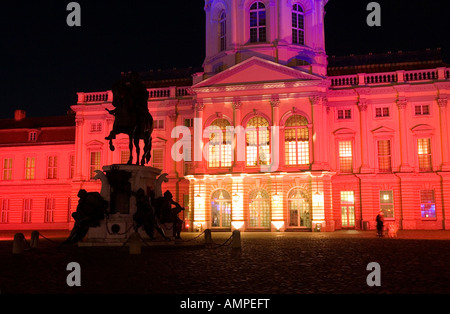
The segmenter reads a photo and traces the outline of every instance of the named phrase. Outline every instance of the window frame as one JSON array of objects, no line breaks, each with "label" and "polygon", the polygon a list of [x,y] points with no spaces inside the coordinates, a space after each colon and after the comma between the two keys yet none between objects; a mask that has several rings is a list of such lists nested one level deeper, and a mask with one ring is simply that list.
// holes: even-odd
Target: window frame
[{"label": "window frame", "polygon": [[[420,208],[421,220],[437,220],[436,200],[436,194],[435,189],[421,189],[419,192],[420,204]],[[435,206],[434,207],[434,216],[432,217],[424,217],[423,212],[423,205],[427,205],[426,204]],[[423,200],[422,196],[423,192],[429,192],[431,191],[432,192],[433,202],[423,202]]]},{"label": "window frame", "polygon": [[[307,166],[311,164],[311,140],[309,123],[306,117],[300,114],[293,114],[288,117],[284,123],[283,135],[284,137],[284,162],[286,166]],[[291,153],[287,146],[288,142],[286,137],[289,130],[294,130],[295,134],[295,149],[294,151],[295,163],[290,163],[291,157]],[[295,116],[303,117],[306,122],[307,123],[303,125],[287,126],[288,121]],[[307,143],[307,153],[305,153],[302,148],[302,157],[299,156],[299,143]],[[300,130],[304,130],[305,128],[308,136],[308,140],[300,140]],[[307,163],[300,163],[299,159],[302,158],[302,159],[306,156],[308,160]]]},{"label": "window frame", "polygon": [[[270,165],[272,156],[271,155],[271,138],[270,121],[265,116],[261,115],[255,115],[246,121],[245,128],[245,141],[246,145],[245,150],[245,163],[246,167],[259,167],[262,165]],[[249,132],[256,132],[256,160],[254,165],[249,163],[249,147],[254,145],[250,145]],[[267,123],[267,127],[249,127],[248,125],[252,119],[257,118],[263,118]],[[267,163],[262,163],[260,158],[261,152],[260,147],[267,146],[268,150],[267,154],[269,155]],[[260,141],[261,131],[265,131],[268,132],[268,138],[269,140],[267,145],[260,145]]]},{"label": "window frame", "polygon": [[[207,167],[212,169],[223,168],[228,168],[232,167],[233,163],[233,143],[234,133],[229,131],[232,126],[230,121],[222,116],[213,120],[205,131],[205,135],[207,135],[208,141],[208,154]],[[211,136],[219,132],[219,128],[222,135],[222,142],[215,144],[211,144],[212,141]],[[221,120],[225,120],[228,124],[224,128],[214,124]],[[218,154],[211,155],[211,149],[218,147]],[[214,157],[218,155],[219,157],[218,164]]]},{"label": "window frame", "polygon": [[[25,180],[35,180],[36,178],[36,157],[32,156],[27,156],[29,157],[25,157],[24,177]],[[31,165],[30,164],[29,166],[28,159],[30,159]]]},{"label": "window frame", "polygon": [[[291,25],[292,35],[292,44],[301,45],[305,46],[305,12],[301,4],[299,3],[294,3],[291,8],[291,13],[292,21]],[[299,17],[301,17],[303,26],[302,29],[299,25]],[[295,17],[296,24],[294,27],[294,15]],[[296,32],[295,38],[294,36],[294,32]],[[300,31],[302,35],[301,37],[300,35]]]},{"label": "window frame", "polygon": [[[384,214],[384,219],[387,220],[395,220],[395,209],[394,190],[392,189],[388,190],[380,190],[379,193],[379,208]],[[381,197],[382,199],[382,193],[385,192],[390,192],[392,196],[392,198],[391,202],[382,202]],[[386,215],[386,213],[385,209],[382,208],[383,205],[392,207],[392,217],[388,217],[388,215]]]},{"label": "window frame", "polygon": [[[2,160],[2,181],[12,181],[13,179],[13,158],[8,157],[4,157]],[[5,167],[6,164],[8,164],[8,167]]]},{"label": "window frame", "polygon": [[227,15],[225,10],[222,10],[219,15],[218,26],[218,40],[219,52],[225,51],[227,47]]},{"label": "window frame", "polygon": [[[266,6],[262,1],[254,1],[249,7],[248,15],[249,19],[249,43],[255,44],[260,43],[267,43],[268,38],[267,37],[267,22],[268,22]],[[256,25],[252,26],[252,13],[256,13]],[[252,30],[256,30],[256,39],[252,34]],[[265,24],[261,25],[261,23],[263,20]],[[264,40],[261,40],[261,37],[264,37]],[[255,4],[256,8],[252,9]],[[263,17],[260,16],[263,14]],[[259,6],[262,5],[262,7]]]}]

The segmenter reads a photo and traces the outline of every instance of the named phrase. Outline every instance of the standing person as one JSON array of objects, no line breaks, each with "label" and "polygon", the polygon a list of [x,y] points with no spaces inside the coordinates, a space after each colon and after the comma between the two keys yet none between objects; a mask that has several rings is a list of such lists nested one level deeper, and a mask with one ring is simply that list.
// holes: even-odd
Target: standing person
[{"label": "standing person", "polygon": [[376,218],[377,226],[377,232],[379,237],[381,237],[383,236],[384,222],[384,213],[381,211],[380,211]]}]

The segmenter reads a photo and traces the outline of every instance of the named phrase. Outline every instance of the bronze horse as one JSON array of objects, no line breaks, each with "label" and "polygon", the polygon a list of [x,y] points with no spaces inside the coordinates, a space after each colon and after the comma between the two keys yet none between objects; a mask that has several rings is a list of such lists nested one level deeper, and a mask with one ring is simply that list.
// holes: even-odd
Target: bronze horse
[{"label": "bronze horse", "polygon": [[[115,139],[117,134],[123,133],[128,135],[129,139],[129,145],[130,155],[127,164],[130,165],[133,163],[133,143],[137,154],[136,165],[145,165],[150,161],[151,155],[153,124],[153,118],[147,108],[148,92],[145,87],[136,77],[132,75],[131,83],[127,84],[123,79],[114,84],[112,89],[113,95],[113,102],[114,110],[105,109],[111,114],[115,116],[113,128],[109,135],[105,139],[109,140],[109,146],[112,152],[116,149],[113,144],[113,139]],[[140,152],[140,148],[139,144],[141,139],[144,140],[144,151],[142,157],[139,163]]]}]

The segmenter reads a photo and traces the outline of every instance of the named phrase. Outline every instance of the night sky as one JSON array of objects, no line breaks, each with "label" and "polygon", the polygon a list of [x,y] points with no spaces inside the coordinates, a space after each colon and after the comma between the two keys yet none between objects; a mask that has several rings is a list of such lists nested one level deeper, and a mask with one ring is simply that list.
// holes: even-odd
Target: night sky
[{"label": "night sky", "polygon": [[[83,91],[87,92],[109,90],[121,72],[179,68],[201,66],[204,58],[205,45],[204,41],[205,25],[204,0],[141,1],[109,0],[76,1],[81,5],[81,27],[69,27],[66,23],[67,14],[66,7],[70,0],[50,0],[28,1],[16,0],[1,3],[0,12],[1,57],[0,62],[0,118],[12,118],[15,109],[25,109],[28,116],[64,115],[71,105],[76,104],[76,92]],[[430,1],[402,0],[378,1],[382,9],[381,27],[369,27],[366,23],[368,0],[330,0],[326,7],[327,14],[325,19],[327,51],[328,56],[396,51],[421,50],[440,47],[444,50],[445,61],[450,64],[450,25],[448,0],[434,0]]]}]

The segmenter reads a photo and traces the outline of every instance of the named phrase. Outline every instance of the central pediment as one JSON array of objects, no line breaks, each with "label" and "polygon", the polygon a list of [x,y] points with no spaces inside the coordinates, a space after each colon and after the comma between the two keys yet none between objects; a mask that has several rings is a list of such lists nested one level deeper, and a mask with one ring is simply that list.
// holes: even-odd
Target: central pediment
[{"label": "central pediment", "polygon": [[238,85],[268,83],[296,81],[316,81],[324,79],[321,77],[282,65],[263,59],[257,57],[253,57],[244,61],[197,84],[192,87],[195,88],[199,88],[213,86]]}]

